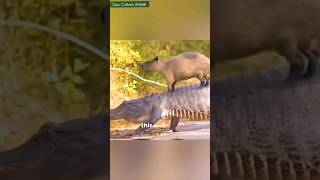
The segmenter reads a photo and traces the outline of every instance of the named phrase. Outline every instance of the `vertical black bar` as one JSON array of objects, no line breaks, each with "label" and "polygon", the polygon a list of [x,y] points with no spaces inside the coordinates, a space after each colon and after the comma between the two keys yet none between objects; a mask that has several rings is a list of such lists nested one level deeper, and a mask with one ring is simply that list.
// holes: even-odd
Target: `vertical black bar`
[{"label": "vertical black bar", "polygon": [[[106,12],[106,24],[107,28],[106,39],[107,48],[106,46],[107,53],[109,56],[107,63],[106,69],[107,77],[107,92],[106,90],[107,96],[107,103],[106,107],[109,112],[110,109],[110,5],[109,0],[107,1]],[[108,179],[110,179],[110,139],[110,132],[109,113],[107,115],[106,129],[107,135],[107,160],[107,165]]]},{"label": "vertical black bar", "polygon": [[213,131],[212,133],[214,122],[214,105],[212,104],[213,100],[214,93],[213,92],[214,79],[215,67],[216,69],[214,58],[214,40],[213,36],[214,32],[214,25],[213,18],[214,20],[213,14],[215,13],[214,4],[219,0],[212,0],[214,1],[210,1],[210,67],[211,65],[210,70],[210,179],[213,179],[213,171],[212,173],[213,166],[212,168],[213,164],[212,165],[213,160],[212,143],[213,143],[212,139],[214,138],[213,135]]},{"label": "vertical black bar", "polygon": [[106,169],[107,179],[110,179],[110,128],[109,118],[110,100],[110,11],[109,0],[105,1],[107,2],[103,2],[105,5],[102,12],[101,17],[104,24],[104,32],[103,41],[105,44],[104,48],[107,55],[108,55],[108,59],[105,64],[106,71],[106,75],[105,80],[107,81],[105,89],[106,96],[105,109],[107,113],[105,117],[106,117],[105,122],[105,127],[104,129],[106,133],[106,144],[105,149]]}]

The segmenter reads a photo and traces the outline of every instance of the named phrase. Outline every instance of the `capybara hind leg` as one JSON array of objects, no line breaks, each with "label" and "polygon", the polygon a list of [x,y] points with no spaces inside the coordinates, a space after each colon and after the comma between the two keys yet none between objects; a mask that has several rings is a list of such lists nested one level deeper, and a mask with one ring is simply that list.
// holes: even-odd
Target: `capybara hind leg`
[{"label": "capybara hind leg", "polygon": [[286,58],[290,65],[290,72],[289,79],[291,79],[294,77],[300,77],[304,75],[306,66],[306,59],[302,58],[299,55],[298,41],[295,34],[291,31],[287,30],[288,31],[283,31],[277,35],[276,39],[275,40],[275,46],[276,50],[279,54],[284,56]]},{"label": "capybara hind leg", "polygon": [[204,76],[202,75],[204,74],[199,74],[197,77],[198,80],[199,78],[200,82],[200,87],[205,85],[206,84],[206,80]]},{"label": "capybara hind leg", "polygon": [[308,59],[308,62],[305,74],[304,73],[304,77],[310,78],[314,76],[317,70],[319,65],[320,53],[318,51],[314,50],[304,50],[306,51],[302,51],[303,55]]},{"label": "capybara hind leg", "polygon": [[209,85],[210,79],[210,75],[206,75],[205,77],[206,83],[205,81],[205,86]]}]

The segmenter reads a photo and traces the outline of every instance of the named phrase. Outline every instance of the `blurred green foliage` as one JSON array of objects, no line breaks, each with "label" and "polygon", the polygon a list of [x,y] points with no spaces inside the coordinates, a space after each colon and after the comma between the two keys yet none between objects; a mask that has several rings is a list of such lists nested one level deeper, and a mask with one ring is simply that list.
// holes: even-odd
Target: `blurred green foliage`
[{"label": "blurred green foliage", "polygon": [[[141,66],[144,62],[148,61],[158,55],[161,59],[166,59],[184,52],[190,51],[194,51],[205,54],[208,57],[210,57],[210,41],[200,41],[187,40],[183,41],[175,40],[171,41],[153,40],[147,41],[141,40],[123,41],[112,40],[110,46],[110,52],[111,68],[114,67],[124,69],[143,77],[143,78],[166,84],[165,79],[157,73],[143,72]],[[109,71],[111,76],[110,83],[110,93],[111,107],[115,107],[124,100],[147,95],[156,92],[162,92],[167,90],[167,88],[140,80],[126,73],[113,70]],[[184,83],[177,83],[178,86]]]},{"label": "blurred green foliage", "polygon": [[[86,117],[101,110],[105,100],[105,62],[95,55],[80,48],[76,45],[47,33],[41,31],[28,28],[6,27],[0,27],[0,101],[1,105],[0,112],[0,151],[20,144],[30,137],[41,125],[48,121],[59,122],[75,118]],[[61,1],[53,0],[3,0],[0,4],[0,19],[24,20],[47,26],[54,29],[68,33],[97,47],[103,48],[106,45],[107,41],[103,39],[103,26],[100,22],[100,16],[99,11],[102,7],[103,2],[99,0],[65,0]]]}]

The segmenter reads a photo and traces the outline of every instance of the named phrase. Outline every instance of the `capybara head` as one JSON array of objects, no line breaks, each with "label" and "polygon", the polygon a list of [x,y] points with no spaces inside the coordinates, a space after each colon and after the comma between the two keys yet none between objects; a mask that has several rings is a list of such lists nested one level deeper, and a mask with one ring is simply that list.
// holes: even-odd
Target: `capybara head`
[{"label": "capybara head", "polygon": [[162,60],[161,61],[157,55],[156,57],[149,61],[144,63],[143,65],[142,63],[142,69],[145,71],[159,71],[163,66],[164,62]]}]

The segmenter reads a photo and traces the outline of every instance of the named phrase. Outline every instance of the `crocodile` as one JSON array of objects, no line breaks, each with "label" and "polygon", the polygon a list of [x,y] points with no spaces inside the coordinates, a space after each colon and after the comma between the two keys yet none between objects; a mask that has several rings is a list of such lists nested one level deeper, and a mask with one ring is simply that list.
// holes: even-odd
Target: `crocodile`
[{"label": "crocodile", "polygon": [[107,158],[106,154],[107,148],[107,136],[106,132],[107,112],[103,112],[90,118],[88,118],[69,120],[69,121],[57,124],[48,122],[44,125],[27,141],[23,144],[13,149],[4,152],[0,152],[0,180],[41,180],[45,179],[50,180],[74,180],[78,179],[89,180],[107,179],[108,175],[106,171],[107,167]]},{"label": "crocodile", "polygon": [[[170,130],[177,132],[176,128],[181,118],[192,120],[209,120],[210,116],[210,86],[200,87],[196,85],[187,86],[178,88],[173,92],[169,92],[154,94],[144,97],[132,100],[122,102],[118,107],[110,111],[110,120],[124,119],[131,122],[136,123],[146,123],[152,126],[159,120],[163,118],[171,118]],[[148,127],[141,125],[136,129],[136,133],[142,134]]]},{"label": "crocodile", "polygon": [[[319,119],[320,99],[320,79],[315,77],[307,81],[302,79],[292,82],[281,83],[278,79],[280,74],[284,77],[289,74],[288,69],[279,69],[260,75],[249,75],[246,77],[240,77],[230,80],[213,83],[213,90],[215,94],[212,100],[214,107],[214,114],[211,125],[211,173],[212,179],[223,180],[312,180],[320,179],[320,123]],[[265,79],[269,81],[268,85],[262,85]]]}]

